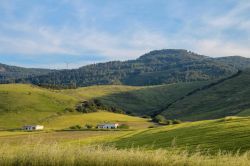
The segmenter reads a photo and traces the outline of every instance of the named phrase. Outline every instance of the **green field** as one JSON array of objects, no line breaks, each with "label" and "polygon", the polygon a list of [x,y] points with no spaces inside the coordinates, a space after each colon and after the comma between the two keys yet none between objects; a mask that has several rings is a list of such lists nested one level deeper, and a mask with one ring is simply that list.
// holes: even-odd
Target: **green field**
[{"label": "green field", "polygon": [[215,165],[228,166],[232,165],[247,166],[250,161],[250,145],[249,141],[250,129],[250,118],[230,117],[221,119],[192,122],[188,122],[180,124],[167,126],[161,126],[150,129],[144,128],[127,131],[54,131],[31,132],[11,131],[0,131],[0,157],[0,165],[86,165],[153,165],[151,166],[164,165],[171,166],[188,165],[192,166],[205,165],[211,166]]},{"label": "green field", "polygon": [[[208,150],[211,152],[217,152],[220,150],[224,151],[237,152],[237,151],[244,152],[250,150],[249,135],[250,137],[250,118],[248,117],[243,118],[237,117],[231,117],[215,120],[210,120],[194,122],[187,122],[180,124],[165,126],[159,126],[155,128],[147,128],[148,122],[132,117],[127,117],[127,123],[132,124],[135,122],[134,130],[124,131],[65,131],[33,132],[24,132],[6,131],[0,132],[0,143],[24,142],[30,138],[37,140],[46,140],[73,143],[71,142],[87,144],[90,142],[101,143],[101,144],[106,143],[119,148],[124,148],[139,147],[149,149],[160,149],[158,148],[168,149],[174,146],[175,148],[189,150],[193,152],[197,149]],[[93,118],[95,113],[86,118],[89,122],[92,116]],[[62,128],[63,123],[58,123],[58,128]],[[38,141],[30,141],[35,143]],[[96,120],[92,121],[96,123]]]},{"label": "green field", "polygon": [[205,149],[217,152],[218,150],[233,151],[235,152],[239,150],[242,152],[249,150],[250,148],[249,138],[250,134],[250,118],[248,117],[244,118],[240,117],[228,117],[222,119],[214,120],[210,120],[194,122],[188,122],[176,125],[155,128],[142,131],[138,132],[132,136],[124,138],[120,140],[115,143],[119,147],[127,147],[131,146],[136,147],[145,147],[157,149],[158,148],[168,148],[174,146],[183,149],[187,148],[193,152],[196,148]]}]

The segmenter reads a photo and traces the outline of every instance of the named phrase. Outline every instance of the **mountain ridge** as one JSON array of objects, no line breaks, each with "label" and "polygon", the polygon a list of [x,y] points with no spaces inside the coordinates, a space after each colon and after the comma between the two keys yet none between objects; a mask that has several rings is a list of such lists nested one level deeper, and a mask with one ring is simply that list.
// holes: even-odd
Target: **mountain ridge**
[{"label": "mountain ridge", "polygon": [[[214,58],[202,55],[183,49],[164,49],[160,50],[155,50],[145,54],[134,60],[122,61],[112,61],[84,66],[77,69],[49,70],[42,74],[38,73],[26,77],[20,76],[13,80],[16,83],[30,83],[42,86],[59,87],[80,87],[94,85],[104,85],[119,84],[137,86],[156,85],[180,82],[200,81],[217,79],[229,76],[245,68],[250,67],[250,59],[241,57],[228,57]],[[5,81],[2,75],[2,82],[9,82]],[[0,81],[1,79],[1,72],[0,74]]]}]

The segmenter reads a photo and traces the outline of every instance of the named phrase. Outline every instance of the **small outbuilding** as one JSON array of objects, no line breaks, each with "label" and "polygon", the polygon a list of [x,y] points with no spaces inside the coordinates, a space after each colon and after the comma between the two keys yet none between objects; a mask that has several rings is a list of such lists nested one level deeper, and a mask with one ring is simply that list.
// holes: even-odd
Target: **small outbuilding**
[{"label": "small outbuilding", "polygon": [[97,128],[100,129],[115,129],[120,125],[117,123],[103,123],[105,124],[101,124],[97,125]]},{"label": "small outbuilding", "polygon": [[25,125],[27,126],[23,126],[23,130],[31,131],[36,130],[43,130],[44,128],[44,126],[40,125]]}]

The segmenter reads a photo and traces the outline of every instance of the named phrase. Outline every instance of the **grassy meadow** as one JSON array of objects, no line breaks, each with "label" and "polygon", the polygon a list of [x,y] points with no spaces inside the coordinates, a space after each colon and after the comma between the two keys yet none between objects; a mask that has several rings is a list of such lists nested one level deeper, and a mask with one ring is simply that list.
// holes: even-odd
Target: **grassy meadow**
[{"label": "grassy meadow", "polygon": [[174,145],[176,148],[183,149],[187,149],[194,152],[194,149],[198,148],[202,150],[208,150],[211,152],[223,151],[238,152],[236,151],[243,152],[248,151],[250,148],[249,138],[250,134],[250,117],[227,117],[221,119],[213,120],[209,120],[193,122],[187,122],[180,124],[167,126],[144,130],[137,133],[131,136],[123,138],[114,143],[120,148],[133,147],[142,147],[150,149],[166,148],[166,149]]},{"label": "grassy meadow", "polygon": [[14,148],[12,148],[6,145],[0,147],[0,165],[9,166],[14,165],[27,166],[25,165],[36,166],[69,166],[73,165],[90,166],[88,165],[95,166],[142,166],[146,165],[153,166],[212,166],[216,165],[219,166],[227,166],[231,165],[236,166],[248,166],[250,161],[250,153],[248,152],[241,154],[222,153],[218,153],[214,155],[205,154],[200,152],[190,153],[186,151],[181,151],[174,149],[166,150],[160,149],[152,151],[147,151],[143,149],[117,149],[113,147],[98,145],[92,146],[58,145],[57,143],[47,144],[48,145],[41,144],[37,144],[33,146],[24,145]]}]

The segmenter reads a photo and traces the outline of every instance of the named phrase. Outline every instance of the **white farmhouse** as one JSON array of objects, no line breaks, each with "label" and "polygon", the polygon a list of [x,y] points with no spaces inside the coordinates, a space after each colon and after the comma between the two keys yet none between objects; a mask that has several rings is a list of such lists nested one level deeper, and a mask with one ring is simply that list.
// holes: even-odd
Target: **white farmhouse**
[{"label": "white farmhouse", "polygon": [[23,126],[23,130],[31,131],[36,130],[43,130],[44,128],[44,126],[40,125],[25,125],[27,126]]},{"label": "white farmhouse", "polygon": [[97,128],[100,129],[115,129],[120,125],[117,123],[103,123],[105,124],[101,124],[97,125]]}]

